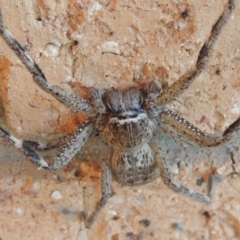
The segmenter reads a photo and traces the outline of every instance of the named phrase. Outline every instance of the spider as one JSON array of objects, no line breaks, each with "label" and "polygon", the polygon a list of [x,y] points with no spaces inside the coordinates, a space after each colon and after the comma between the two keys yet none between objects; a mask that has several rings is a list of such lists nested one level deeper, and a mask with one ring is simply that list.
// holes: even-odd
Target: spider
[{"label": "spider", "polygon": [[239,119],[233,124],[219,137],[213,137],[206,134],[186,120],[174,112],[166,108],[165,105],[172,101],[188,88],[193,81],[204,69],[208,63],[210,53],[214,44],[227,20],[231,14],[234,7],[234,0],[229,0],[219,18],[213,26],[210,34],[203,45],[199,53],[195,66],[167,89],[163,90],[161,86],[154,81],[139,87],[135,86],[127,89],[100,89],[92,88],[89,98],[86,100],[64,90],[57,86],[51,86],[45,77],[41,69],[14,38],[10,32],[3,24],[3,17],[0,9],[0,32],[1,36],[22,62],[31,74],[36,84],[42,89],[53,96],[60,102],[75,112],[85,114],[90,116],[88,120],[82,123],[74,133],[70,135],[67,141],[61,148],[60,152],[50,164],[37,153],[37,150],[41,150],[42,145],[37,143],[18,139],[0,127],[0,134],[1,138],[14,145],[30,158],[30,160],[40,168],[47,170],[58,170],[65,166],[84,145],[86,141],[97,134],[102,134],[104,140],[110,151],[111,158],[103,161],[102,168],[102,196],[95,209],[85,220],[86,227],[90,228],[96,217],[99,212],[107,202],[111,194],[111,176],[120,184],[126,186],[142,185],[152,181],[160,176],[165,184],[175,192],[183,194],[193,199],[206,204],[211,204],[211,186],[215,176],[210,176],[208,188],[208,194],[204,195],[189,189],[172,181],[167,161],[162,155],[161,146],[156,143],[154,133],[157,129],[160,129],[167,125],[174,131],[181,135],[185,138],[196,143],[201,146],[212,147],[220,144],[230,139],[231,135],[239,125]]}]

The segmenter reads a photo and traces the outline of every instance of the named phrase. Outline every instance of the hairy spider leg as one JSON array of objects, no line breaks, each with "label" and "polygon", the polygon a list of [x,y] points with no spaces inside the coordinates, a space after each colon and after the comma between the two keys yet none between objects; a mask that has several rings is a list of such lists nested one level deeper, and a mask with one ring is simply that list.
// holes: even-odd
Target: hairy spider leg
[{"label": "hairy spider leg", "polygon": [[58,86],[51,86],[48,82],[45,76],[40,68],[36,63],[25,51],[23,47],[19,44],[17,40],[15,40],[11,33],[3,24],[3,18],[2,13],[0,7],[0,34],[3,39],[18,57],[28,70],[31,74],[35,82],[41,89],[50,94],[74,112],[87,114],[90,115],[94,115],[94,111],[92,105],[88,101],[77,96],[71,93],[67,92]]},{"label": "hairy spider leg", "polygon": [[167,89],[161,94],[159,95],[157,101],[155,102],[159,105],[164,105],[172,101],[177,97],[183,93],[191,84],[198,75],[204,70],[208,63],[209,59],[209,55],[213,47],[213,46],[227,21],[231,14],[234,8],[235,4],[235,0],[229,0],[227,4],[224,7],[223,13],[221,15],[213,26],[210,35],[206,41],[205,42],[200,51],[198,56],[197,61],[193,69],[190,70],[181,77]]},{"label": "hairy spider leg", "polygon": [[46,144],[39,142],[28,140],[24,140],[25,145],[27,145],[32,148],[38,151],[47,151],[53,149],[58,148],[64,145],[68,141],[70,140],[71,136],[71,134],[66,134],[68,135],[60,136],[62,137],[52,139]]},{"label": "hairy spider leg", "polygon": [[195,126],[180,116],[176,113],[168,109],[163,109],[161,113],[160,113],[158,117],[159,127],[164,133],[164,126],[165,122],[167,124],[167,128],[173,128],[168,133],[171,138],[171,135],[174,139],[174,132],[185,138],[181,138],[181,140],[188,142],[192,142],[192,141],[196,143],[200,146],[207,147],[212,147],[220,145],[225,143],[231,139],[234,133],[238,131],[240,127],[240,119],[238,119],[226,129],[222,135],[218,137],[216,137],[206,134],[199,129]]},{"label": "hairy spider leg", "polygon": [[218,182],[222,179],[218,176],[212,175],[209,179],[208,185],[207,194],[206,196],[195,191],[187,188],[179,184],[173,182],[171,176],[169,169],[168,163],[164,156],[161,154],[163,151],[160,146],[161,146],[159,143],[157,147],[156,144],[152,143],[153,147],[156,151],[156,159],[155,157],[160,172],[160,176],[162,179],[165,185],[169,187],[172,190],[177,193],[179,193],[189,197],[197,201],[202,203],[209,204],[211,203],[212,190],[213,182],[217,181]]},{"label": "hairy spider leg", "polygon": [[0,137],[1,137],[9,142],[22,151],[23,151],[23,153],[29,157],[31,161],[39,167],[48,170],[56,170],[60,169],[65,166],[84,145],[89,138],[96,134],[96,130],[93,123],[91,121],[87,120],[88,121],[83,122],[79,128],[73,133],[71,135],[68,142],[60,148],[60,153],[54,158],[53,162],[49,165],[38,153],[34,151],[28,143],[28,141],[20,140],[16,138],[1,128],[0,129]]},{"label": "hairy spider leg", "polygon": [[28,146],[25,146],[24,141],[19,139],[18,139],[0,127],[0,137],[5,140],[12,145],[13,145],[27,156],[31,156],[30,159],[31,161],[39,167],[45,169],[49,169],[49,167],[48,163],[44,160],[37,154],[31,150]]},{"label": "hairy spider leg", "polygon": [[100,211],[105,205],[110,197],[112,192],[111,187],[111,170],[109,164],[109,159],[104,159],[102,166],[102,183],[101,190],[102,196],[99,202],[98,201],[94,211],[92,213],[85,221],[85,226],[88,228],[90,228],[97,216]]}]

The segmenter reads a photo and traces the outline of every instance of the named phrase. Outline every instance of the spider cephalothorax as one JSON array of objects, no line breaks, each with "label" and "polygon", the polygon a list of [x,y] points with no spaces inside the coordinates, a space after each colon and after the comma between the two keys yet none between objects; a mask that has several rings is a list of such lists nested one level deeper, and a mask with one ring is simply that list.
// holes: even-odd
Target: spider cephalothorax
[{"label": "spider cephalothorax", "polygon": [[145,142],[149,142],[152,137],[152,133],[154,128],[154,124],[149,118],[147,114],[144,110],[142,105],[143,103],[142,99],[143,99],[141,92],[135,87],[122,92],[123,91],[114,90],[110,91],[107,95],[107,105],[110,111],[108,119],[103,131],[103,135],[107,143],[119,148],[125,149],[129,149],[137,147]]},{"label": "spider cephalothorax", "polygon": [[[98,203],[95,210],[86,220],[86,226],[90,227],[99,211],[106,203],[111,194],[111,175],[117,181],[123,185],[134,185],[143,184],[153,180],[160,175],[166,185],[174,191],[188,196],[196,200],[207,204],[211,203],[211,185],[210,183],[207,196],[201,194],[173,182],[169,171],[168,164],[161,152],[161,148],[155,140],[155,132],[164,125],[166,125],[185,138],[202,146],[215,146],[229,139],[232,132],[239,128],[239,120],[234,123],[230,128],[225,131],[221,137],[216,138],[206,135],[196,127],[177,114],[165,107],[166,104],[172,101],[185,90],[202,71],[206,66],[208,62],[210,52],[218,36],[230,15],[234,7],[234,0],[229,0],[219,18],[213,26],[210,34],[201,49],[194,67],[168,88],[163,90],[154,82],[149,83],[144,87],[133,87],[123,90],[114,89],[108,90],[92,89],[89,100],[83,99],[56,86],[51,86],[41,70],[31,57],[27,54],[23,48],[14,38],[4,25],[1,10],[0,13],[0,35],[19,58],[32,75],[34,80],[37,85],[73,111],[91,116],[88,120],[82,123],[79,127],[68,139],[52,163],[49,163],[38,154],[36,150],[45,148],[38,143],[18,139],[0,127],[0,137],[14,145],[21,150],[39,167],[48,170],[57,170],[66,165],[83,146],[87,140],[96,134],[102,134],[111,154],[111,159],[103,161],[102,168],[102,198]],[[214,179],[211,177],[210,182]]]}]

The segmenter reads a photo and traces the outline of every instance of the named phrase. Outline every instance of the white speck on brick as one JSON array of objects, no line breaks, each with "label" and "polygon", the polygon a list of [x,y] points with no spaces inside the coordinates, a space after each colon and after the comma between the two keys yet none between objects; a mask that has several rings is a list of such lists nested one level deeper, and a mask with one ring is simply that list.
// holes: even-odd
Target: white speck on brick
[{"label": "white speck on brick", "polygon": [[186,28],[187,24],[186,21],[179,21],[179,28],[182,29]]},{"label": "white speck on brick", "polygon": [[238,105],[239,104],[234,104],[234,106],[231,110],[231,112],[237,115],[239,115],[240,113],[240,109]]},{"label": "white speck on brick", "polygon": [[91,12],[101,11],[100,10],[102,9],[102,5],[101,4],[100,5],[97,1],[93,3],[91,7]]},{"label": "white speck on brick", "polygon": [[59,54],[59,46],[56,45],[51,43],[48,43],[45,48],[43,52],[44,56],[48,57],[52,57],[60,55]]},{"label": "white speck on brick", "polygon": [[15,210],[17,214],[22,215],[24,211],[22,210],[24,209],[18,208]]},{"label": "white speck on brick", "polygon": [[117,211],[113,210],[109,210],[109,214],[111,214],[113,216],[117,216],[118,215]]},{"label": "white speck on brick", "polygon": [[58,199],[62,199],[63,197],[61,193],[59,192],[61,191],[56,191],[58,190],[54,191],[51,195],[52,198],[58,200]]},{"label": "white speck on brick", "polygon": [[38,190],[40,187],[40,183],[37,181],[38,182],[34,182],[33,187],[34,190]]},{"label": "white speck on brick", "polygon": [[77,237],[80,239],[88,239],[86,233],[86,231],[84,230],[80,230],[79,232],[78,230]]},{"label": "white speck on brick", "polygon": [[119,55],[121,54],[121,52],[119,48],[119,43],[118,43],[114,41],[107,41],[103,43],[102,43],[100,47],[101,47],[101,52],[104,53],[113,53]]},{"label": "white speck on brick", "polygon": [[174,164],[169,164],[169,169],[172,174],[177,174],[175,175],[179,174],[179,169],[177,164],[173,163]]}]

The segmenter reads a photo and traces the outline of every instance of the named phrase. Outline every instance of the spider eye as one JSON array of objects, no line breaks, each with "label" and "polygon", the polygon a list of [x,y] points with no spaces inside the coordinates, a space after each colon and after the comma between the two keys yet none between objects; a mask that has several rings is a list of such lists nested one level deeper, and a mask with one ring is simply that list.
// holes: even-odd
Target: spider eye
[{"label": "spider eye", "polygon": [[141,92],[135,87],[133,87],[129,89],[124,93],[124,102],[125,106],[128,111],[139,111],[141,109],[141,105],[143,101],[143,98]]},{"label": "spider eye", "polygon": [[108,93],[107,100],[107,104],[109,108],[110,108],[112,112],[116,113],[120,113],[125,111],[125,106],[123,100],[123,96],[122,92],[116,90],[112,90]]}]

